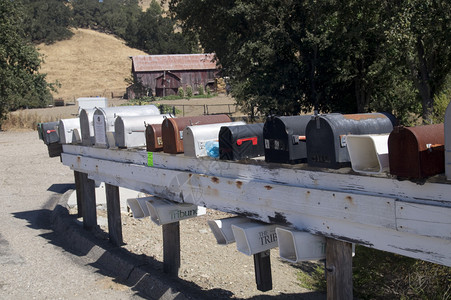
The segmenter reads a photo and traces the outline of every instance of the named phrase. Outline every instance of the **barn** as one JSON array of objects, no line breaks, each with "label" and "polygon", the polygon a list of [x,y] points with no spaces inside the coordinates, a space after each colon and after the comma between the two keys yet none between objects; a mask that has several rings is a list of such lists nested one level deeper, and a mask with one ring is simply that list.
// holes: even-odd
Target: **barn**
[{"label": "barn", "polygon": [[215,59],[214,54],[209,54],[186,54],[164,55],[143,55],[130,57],[132,61],[132,68],[133,84],[127,88],[127,96],[131,99],[147,95],[164,96],[177,94],[179,87],[185,88],[191,86],[195,94],[201,86],[206,90],[207,86],[213,91],[215,88],[215,80],[218,70]]}]

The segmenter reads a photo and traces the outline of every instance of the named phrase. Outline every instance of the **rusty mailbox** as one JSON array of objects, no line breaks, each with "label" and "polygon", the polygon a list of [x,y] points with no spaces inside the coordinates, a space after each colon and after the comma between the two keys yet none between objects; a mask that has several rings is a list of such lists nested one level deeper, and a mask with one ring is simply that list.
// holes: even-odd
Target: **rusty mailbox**
[{"label": "rusty mailbox", "polygon": [[390,173],[402,178],[419,179],[445,172],[444,155],[444,124],[435,124],[433,125],[428,125],[412,127],[395,127],[391,133],[388,140]]},{"label": "rusty mailbox", "polygon": [[118,116],[115,121],[115,127],[114,125],[115,135],[115,140],[116,146],[120,148],[124,148],[141,147],[146,145],[146,138],[145,133],[147,124],[160,124],[166,118],[170,118],[173,116],[170,114],[162,114],[163,115],[127,116]]},{"label": "rusty mailbox", "polygon": [[272,116],[268,117],[263,127],[263,131],[265,159],[267,162],[286,163],[299,163],[307,161],[307,155],[305,131],[308,123],[311,119],[311,115],[304,115],[302,116]]},{"label": "rusty mailbox", "polygon": [[184,152],[183,141],[183,130],[188,126],[194,126],[198,125],[220,123],[231,122],[231,119],[227,115],[221,114],[223,115],[209,115],[190,117],[186,117],[165,119],[162,123],[162,130],[163,152],[168,153],[175,154]]},{"label": "rusty mailbox", "polygon": [[219,136],[219,155],[221,160],[239,160],[256,157],[264,156],[263,127],[265,123],[258,123],[256,124],[252,124],[236,126],[225,126],[220,129]]},{"label": "rusty mailbox", "polygon": [[333,113],[335,114],[328,114],[313,116],[307,125],[306,130],[307,161],[310,166],[319,167],[332,168],[336,169],[342,167],[346,167],[350,166],[350,158],[347,148],[346,135],[351,134],[378,134],[389,133],[393,130],[396,120],[391,114],[383,113],[352,114],[346,115]]},{"label": "rusty mailbox", "polygon": [[160,124],[150,124],[146,125],[146,147],[147,151],[152,152],[164,151],[163,150],[162,129],[162,125]]}]

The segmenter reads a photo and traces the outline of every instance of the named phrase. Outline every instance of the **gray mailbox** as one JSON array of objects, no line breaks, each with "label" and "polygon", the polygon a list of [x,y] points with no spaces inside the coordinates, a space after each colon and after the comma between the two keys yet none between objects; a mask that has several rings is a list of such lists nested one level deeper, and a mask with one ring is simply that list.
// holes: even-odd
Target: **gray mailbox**
[{"label": "gray mailbox", "polygon": [[160,115],[159,109],[153,105],[145,105],[143,106],[126,106],[116,107],[100,108],[96,109],[93,115],[93,122],[95,142],[95,146],[102,148],[107,148],[111,146],[115,146],[114,137],[114,129],[115,121],[118,116],[127,116]]},{"label": "gray mailbox", "polygon": [[174,117],[170,114],[165,114],[161,115],[141,116],[120,116],[116,118],[115,123],[115,140],[116,146],[120,148],[124,148],[141,147],[146,145],[146,136],[145,138],[146,125],[155,124],[161,124],[165,118],[170,118]]}]

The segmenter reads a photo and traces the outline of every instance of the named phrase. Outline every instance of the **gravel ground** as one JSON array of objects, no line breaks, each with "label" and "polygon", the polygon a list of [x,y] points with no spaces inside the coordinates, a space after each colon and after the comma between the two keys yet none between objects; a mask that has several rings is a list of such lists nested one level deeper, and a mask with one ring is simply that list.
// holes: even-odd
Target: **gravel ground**
[{"label": "gravel ground", "polygon": [[[256,289],[253,258],[237,251],[235,243],[227,246],[218,245],[206,221],[230,216],[220,211],[208,210],[206,215],[181,222],[181,266],[178,277],[184,282],[191,282],[210,296],[220,299],[238,298],[243,299],[260,299],[264,298],[285,299],[324,299],[325,295],[309,291],[301,287],[297,278],[298,266],[294,266],[280,260],[277,249],[271,250],[271,261],[273,284],[273,290],[266,292],[261,292]],[[3,175],[1,183],[1,205],[5,223],[18,223],[16,219],[10,222],[8,213],[30,209],[38,210],[43,204],[35,203],[31,206],[16,199],[26,198],[30,202],[35,198],[39,190],[45,191],[39,198],[50,197],[49,186],[65,183],[73,183],[73,175],[69,168],[62,165],[57,158],[49,158],[44,144],[38,140],[37,132],[0,132],[0,146],[4,159],[1,168]],[[125,244],[123,248],[132,254],[136,254],[160,271],[163,259],[162,242],[162,229],[149,219],[134,219],[130,214],[122,213],[123,236]],[[33,254],[33,243],[40,247],[41,240],[17,238],[13,232],[8,232],[9,224],[0,233],[0,258],[4,255],[14,258],[21,248],[31,249],[30,255]],[[31,298],[22,295],[32,296],[33,294],[21,292],[13,288],[17,286],[24,288],[21,284],[11,283],[20,279],[6,279],[1,259],[2,270],[0,278],[0,287],[6,294],[0,292],[0,299]],[[129,298],[133,296],[128,287],[117,283],[109,277],[99,278],[95,277],[96,287],[112,293],[112,298],[119,297],[113,293],[125,294],[118,298]],[[101,229],[107,233],[106,211],[98,207],[98,218]],[[65,247],[52,246],[52,250],[59,254],[47,253],[56,257],[74,255],[65,252]],[[45,278],[47,270],[38,266],[31,274],[37,278]],[[15,224],[28,234],[37,235],[26,223]],[[38,111],[41,114],[62,113],[57,107]],[[56,292],[44,293],[36,299],[56,298]],[[93,268],[75,256],[72,260],[78,263],[81,268]],[[11,244],[8,249],[17,249],[11,255],[1,247],[3,242]],[[45,253],[38,252],[43,261],[52,260],[52,256],[47,257]],[[221,103],[229,103],[230,99],[216,99]],[[85,293],[79,295],[61,298],[82,298]],[[13,156],[22,161],[19,165],[14,161]],[[87,289],[96,288],[86,283]],[[63,281],[73,282],[65,276]],[[76,215],[76,209],[72,209],[71,213]],[[17,255],[17,259],[23,259],[22,255]],[[6,267],[15,266],[7,262]],[[15,297],[2,297],[2,295],[10,295]],[[43,289],[54,290],[51,286]],[[76,291],[69,289],[72,293],[76,295]],[[29,182],[32,186],[26,189]],[[189,103],[197,102],[190,99]],[[12,198],[14,204],[9,204]],[[58,273],[61,268],[53,272]],[[97,291],[91,295],[98,295]]]},{"label": "gravel ground", "polygon": [[[301,287],[297,277],[299,267],[283,261],[279,258],[278,248],[271,250],[271,263],[273,283],[273,290],[266,292],[257,291],[255,280],[253,257],[245,255],[237,251],[235,243],[226,246],[217,244],[216,240],[208,225],[207,220],[217,219],[232,216],[223,212],[208,209],[207,214],[193,219],[184,220],[180,222],[181,248],[181,267],[179,271],[179,277],[185,281],[191,282],[199,286],[202,290],[209,291],[215,290],[215,298],[222,299],[236,298],[241,299],[248,299],[261,296],[278,299],[322,299],[326,297],[319,293],[314,293]],[[162,228],[152,222],[150,218],[138,219],[133,218],[131,214],[122,213],[122,226],[125,245],[123,247],[131,253],[144,256],[149,264],[154,264],[156,268],[161,268],[161,263],[163,259],[162,244]],[[104,233],[108,231],[106,211],[98,208],[98,222]],[[76,214],[76,208],[71,210],[71,214]]]}]

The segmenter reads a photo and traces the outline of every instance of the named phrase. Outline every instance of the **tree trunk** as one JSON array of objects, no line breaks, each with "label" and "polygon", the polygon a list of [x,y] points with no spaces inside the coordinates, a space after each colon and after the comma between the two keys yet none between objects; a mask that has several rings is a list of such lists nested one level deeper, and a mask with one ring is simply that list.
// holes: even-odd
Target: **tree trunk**
[{"label": "tree trunk", "polygon": [[429,82],[429,72],[425,56],[424,49],[421,37],[417,37],[417,43],[416,48],[418,59],[418,65],[416,65],[414,61],[410,60],[408,62],[413,80],[419,92],[421,98],[422,104],[422,112],[423,124],[432,124],[433,106],[433,100],[431,88]]}]

